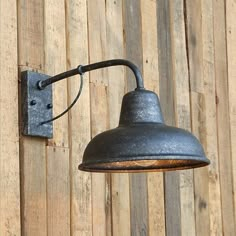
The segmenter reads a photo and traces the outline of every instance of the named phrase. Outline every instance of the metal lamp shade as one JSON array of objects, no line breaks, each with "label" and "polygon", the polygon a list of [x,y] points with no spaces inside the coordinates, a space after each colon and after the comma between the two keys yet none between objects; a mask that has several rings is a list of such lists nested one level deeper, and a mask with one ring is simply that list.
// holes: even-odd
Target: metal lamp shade
[{"label": "metal lamp shade", "polygon": [[163,171],[184,169],[193,168],[204,166],[209,164],[210,162],[205,156],[204,150],[199,142],[190,132],[177,128],[165,125],[163,119],[158,98],[156,94],[150,91],[140,89],[126,94],[123,99],[119,125],[117,128],[104,132],[94,137],[90,142],[85,150],[82,163],[79,167],[80,170],[98,172],[133,172],[156,171]]}]

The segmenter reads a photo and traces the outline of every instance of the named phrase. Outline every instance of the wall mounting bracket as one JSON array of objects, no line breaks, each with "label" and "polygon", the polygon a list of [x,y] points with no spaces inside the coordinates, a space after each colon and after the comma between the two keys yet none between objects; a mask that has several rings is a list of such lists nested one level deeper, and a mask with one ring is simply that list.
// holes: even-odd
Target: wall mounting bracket
[{"label": "wall mounting bracket", "polygon": [[43,121],[52,119],[53,115],[53,111],[52,106],[53,103],[52,98],[52,85],[47,86],[44,90],[40,90],[37,85],[38,81],[41,81],[49,78],[50,76],[43,74],[35,72],[29,71],[25,71],[21,73],[21,113],[22,121],[21,126],[22,134],[29,136],[36,136],[46,138],[53,138],[53,126],[52,122],[47,123],[45,124],[41,124]]}]

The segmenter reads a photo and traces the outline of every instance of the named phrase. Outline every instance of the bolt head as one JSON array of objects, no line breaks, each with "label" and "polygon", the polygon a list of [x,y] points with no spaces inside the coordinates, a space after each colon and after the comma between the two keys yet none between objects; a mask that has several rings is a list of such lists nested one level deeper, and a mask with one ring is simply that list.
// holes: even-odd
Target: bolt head
[{"label": "bolt head", "polygon": [[52,109],[53,107],[53,105],[52,104],[48,104],[47,107],[48,109]]},{"label": "bolt head", "polygon": [[32,104],[32,106],[37,104],[36,100],[32,100],[30,103],[31,106]]}]

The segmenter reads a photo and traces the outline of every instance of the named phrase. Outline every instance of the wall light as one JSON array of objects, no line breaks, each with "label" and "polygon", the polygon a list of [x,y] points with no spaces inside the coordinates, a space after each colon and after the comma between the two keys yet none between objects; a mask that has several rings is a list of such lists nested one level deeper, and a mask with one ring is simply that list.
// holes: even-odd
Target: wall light
[{"label": "wall light", "polygon": [[[179,128],[168,126],[164,124],[163,118],[158,97],[155,93],[144,89],[142,76],[137,66],[129,61],[120,59],[105,61],[84,66],[81,65],[77,68],[52,77],[39,73],[28,71],[22,72],[22,85],[21,89],[22,97],[22,132],[24,135],[35,136],[46,138],[52,138],[53,130],[52,122],[60,117],[68,111],[77,101],[82,91],[83,79],[82,75],[86,72],[106,67],[123,65],[129,67],[133,72],[136,78],[137,88],[133,91],[126,94],[123,98],[119,124],[117,128],[102,133],[96,136],[90,141],[85,150],[82,163],[79,166],[79,170],[99,172],[133,172],[156,171],[162,171],[186,169],[207,166],[210,162],[206,157],[203,148],[197,139],[189,132]],[[52,84],[63,79],[76,75],[81,74],[81,82],[79,92],[74,101],[64,112],[56,117],[52,118]]]}]

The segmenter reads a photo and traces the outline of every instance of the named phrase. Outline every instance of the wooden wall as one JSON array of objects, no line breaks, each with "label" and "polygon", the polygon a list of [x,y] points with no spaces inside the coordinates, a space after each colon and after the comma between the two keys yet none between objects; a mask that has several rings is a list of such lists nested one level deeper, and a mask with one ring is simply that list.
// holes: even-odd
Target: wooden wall
[{"label": "wooden wall", "polygon": [[[52,236],[64,235],[83,236],[91,235],[95,236],[184,235],[188,236],[195,235],[203,236],[212,235],[236,235],[235,219],[236,161],[236,0],[85,0],[0,0],[0,236],[20,235],[25,236]],[[17,88],[20,83],[20,72],[27,69],[53,75],[75,67],[80,64],[85,64],[113,58],[126,58],[137,64],[143,73],[146,88],[155,91],[159,94],[166,123],[190,130],[200,139],[211,162],[210,167],[193,170],[162,173],[134,174],[93,174],[77,171],[84,149],[89,140],[98,133],[117,126],[122,96],[125,92],[133,89],[135,85],[133,75],[123,67],[117,67],[95,71],[85,75],[85,82],[82,96],[76,106],[66,115],[54,123],[54,139],[48,140],[20,136],[19,127],[19,107],[20,95]],[[74,99],[79,87],[78,77],[54,84],[54,114],[60,113]]]}]

